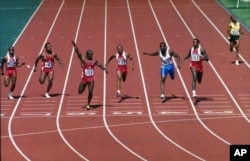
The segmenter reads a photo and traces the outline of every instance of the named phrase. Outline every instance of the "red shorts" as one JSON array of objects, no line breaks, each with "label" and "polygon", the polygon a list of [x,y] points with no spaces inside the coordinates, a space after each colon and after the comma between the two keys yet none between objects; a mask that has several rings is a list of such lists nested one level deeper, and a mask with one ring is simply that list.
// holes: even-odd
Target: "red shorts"
[{"label": "red shorts", "polygon": [[10,76],[8,77],[12,76],[16,76],[17,75],[16,68],[11,69],[7,69],[7,67],[5,71],[5,76]]},{"label": "red shorts", "polygon": [[81,81],[84,83],[92,82],[96,79],[95,78],[94,76],[89,76],[87,77],[86,75],[85,77],[81,77]]},{"label": "red shorts", "polygon": [[200,61],[198,62],[191,62],[190,64],[190,68],[194,68],[199,72],[203,72],[203,66],[201,62]]},{"label": "red shorts", "polygon": [[47,68],[43,67],[42,66],[41,71],[46,73],[47,74],[51,72],[51,71],[55,71],[54,70],[53,68]]},{"label": "red shorts", "polygon": [[127,66],[117,66],[116,70],[121,72],[123,74],[121,75],[126,75],[127,73]]}]

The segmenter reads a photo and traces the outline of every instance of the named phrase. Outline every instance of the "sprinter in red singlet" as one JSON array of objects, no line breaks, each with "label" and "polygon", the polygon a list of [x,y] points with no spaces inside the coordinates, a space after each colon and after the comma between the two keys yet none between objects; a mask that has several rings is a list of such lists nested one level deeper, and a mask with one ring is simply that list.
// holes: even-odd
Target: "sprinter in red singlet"
[{"label": "sprinter in red singlet", "polygon": [[54,77],[54,59],[56,59],[62,67],[63,69],[63,63],[62,61],[57,54],[53,51],[52,50],[51,44],[49,43],[50,42],[46,43],[44,47],[45,49],[37,58],[35,61],[34,73],[35,72],[37,71],[37,65],[40,59],[41,61],[42,59],[42,65],[39,80],[40,84],[44,84],[46,79],[47,76],[48,78],[48,84],[45,95],[46,98],[50,98],[49,92],[52,86],[53,81]]},{"label": "sprinter in red singlet", "polygon": [[95,80],[94,71],[95,64],[96,65],[102,69],[107,73],[108,73],[108,70],[101,64],[97,61],[98,60],[93,59],[93,51],[89,50],[86,51],[86,57],[83,56],[80,52],[77,46],[73,40],[72,43],[75,49],[75,51],[77,55],[80,60],[82,69],[80,85],[79,83],[78,93],[80,94],[83,93],[87,85],[88,85],[88,101],[86,106],[85,106],[87,110],[90,110],[91,108],[90,104],[93,96],[94,84]]},{"label": "sprinter in red singlet", "polygon": [[[19,61],[18,57],[14,53],[14,47],[12,46],[11,45],[8,49],[8,53],[4,56],[1,62],[1,75],[4,75],[4,84],[7,88],[9,85],[11,79],[12,84],[10,88],[10,91],[8,95],[8,99],[14,99],[12,95],[12,94],[14,90],[16,85],[17,75],[16,67],[20,67],[26,64],[24,62],[20,64]],[[4,71],[4,64],[6,64],[5,67],[5,74]]]},{"label": "sprinter in red singlet", "polygon": [[193,47],[189,49],[189,51],[187,55],[184,59],[184,61],[190,57],[191,57],[191,60],[190,67],[193,78],[192,83],[192,97],[197,97],[196,94],[196,81],[198,81],[198,83],[201,83],[203,74],[203,67],[202,62],[205,61],[209,61],[208,55],[207,54],[205,50],[205,49],[200,46],[200,42],[199,39],[195,39],[197,38],[193,39]]},{"label": "sprinter in red singlet", "polygon": [[127,60],[129,59],[131,62],[131,69],[133,72],[134,68],[134,61],[132,57],[128,53],[123,50],[123,46],[121,45],[117,45],[117,53],[113,55],[111,55],[106,64],[105,63],[106,67],[107,67],[109,63],[112,59],[116,58],[117,66],[116,65],[117,79],[117,91],[116,95],[118,98],[121,94],[121,81],[125,82],[126,81],[127,73]]}]

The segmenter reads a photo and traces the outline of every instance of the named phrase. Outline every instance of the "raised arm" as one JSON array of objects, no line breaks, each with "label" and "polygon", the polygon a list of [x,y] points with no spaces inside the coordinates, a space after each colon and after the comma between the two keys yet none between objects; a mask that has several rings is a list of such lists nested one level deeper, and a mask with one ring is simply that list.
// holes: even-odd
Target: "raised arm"
[{"label": "raised arm", "polygon": [[80,53],[79,49],[74,41],[71,41],[75,49],[75,51],[78,57],[81,61],[82,63],[84,61],[83,58],[82,54]]}]

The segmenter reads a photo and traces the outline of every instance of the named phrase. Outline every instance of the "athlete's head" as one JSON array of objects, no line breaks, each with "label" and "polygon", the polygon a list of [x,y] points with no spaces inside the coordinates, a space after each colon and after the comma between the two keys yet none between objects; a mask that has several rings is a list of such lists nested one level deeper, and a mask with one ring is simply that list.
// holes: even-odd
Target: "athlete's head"
[{"label": "athlete's head", "polygon": [[93,58],[93,51],[91,50],[87,50],[86,53],[86,57],[88,60],[92,60]]},{"label": "athlete's head", "polygon": [[232,22],[235,22],[233,23],[237,22],[236,18],[233,16],[230,17],[230,18]]},{"label": "athlete's head", "polygon": [[44,47],[48,53],[51,53],[52,51],[51,43],[49,42],[47,42],[44,46]]},{"label": "athlete's head", "polygon": [[160,49],[162,53],[165,53],[167,48],[167,46],[165,42],[161,42],[160,45]]},{"label": "athlete's head", "polygon": [[193,41],[193,47],[195,47],[195,48],[199,46],[200,42],[200,40],[196,38],[194,38]]},{"label": "athlete's head", "polygon": [[123,53],[123,46],[119,44],[118,46],[117,44],[117,51],[120,55],[121,54]]},{"label": "athlete's head", "polygon": [[13,55],[14,53],[14,47],[13,46],[9,46],[8,50],[9,54]]}]

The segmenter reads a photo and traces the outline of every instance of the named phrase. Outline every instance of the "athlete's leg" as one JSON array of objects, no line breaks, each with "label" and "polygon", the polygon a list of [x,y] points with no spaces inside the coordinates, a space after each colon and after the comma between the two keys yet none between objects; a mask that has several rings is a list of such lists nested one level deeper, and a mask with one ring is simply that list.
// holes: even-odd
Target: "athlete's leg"
[{"label": "athlete's leg", "polygon": [[231,51],[232,53],[234,46],[234,42],[232,41],[230,41],[229,47],[229,51]]},{"label": "athlete's leg", "polygon": [[16,86],[17,75],[16,77],[16,75],[12,75],[11,78],[12,84],[10,90],[10,92],[13,92]]},{"label": "athlete's leg", "polygon": [[8,75],[4,76],[4,84],[7,88],[9,86],[10,80],[10,76],[6,76]]},{"label": "athlete's leg", "polygon": [[44,84],[45,80],[46,80],[46,76],[47,74],[43,71],[40,72],[39,80],[40,84]]},{"label": "athlete's leg", "polygon": [[127,72],[122,72],[121,75],[122,81],[125,82],[127,77]]},{"label": "athlete's leg", "polygon": [[94,81],[88,83],[88,91],[89,89],[88,97],[88,103],[86,108],[89,110],[90,108],[90,103],[92,99],[93,95],[94,85]]},{"label": "athlete's leg", "polygon": [[193,67],[189,68],[191,69],[192,77],[193,77],[192,82],[192,91],[193,97],[196,97],[196,82],[198,78],[197,77],[197,70]]},{"label": "athlete's leg", "polygon": [[164,92],[165,90],[165,83],[167,76],[168,72],[166,68],[162,67],[161,70],[161,79],[160,86],[161,94],[160,98],[163,99],[165,98]]},{"label": "athlete's leg", "polygon": [[117,70],[117,96],[120,96],[121,83],[122,79],[122,72],[119,70]]},{"label": "athlete's leg", "polygon": [[85,90],[86,87],[88,83],[84,83],[82,80],[79,85],[78,92],[80,94],[82,94]]},{"label": "athlete's leg", "polygon": [[197,72],[197,79],[198,83],[201,83],[202,82],[203,72]]},{"label": "athlete's leg", "polygon": [[235,61],[236,65],[239,65],[239,61],[238,63],[239,59],[239,50],[240,40],[235,40],[235,50],[236,50],[235,54],[235,58],[236,62]]},{"label": "athlete's leg", "polygon": [[48,84],[47,88],[46,93],[49,93],[50,89],[51,89],[54,77],[54,71],[50,71],[48,74]]}]

